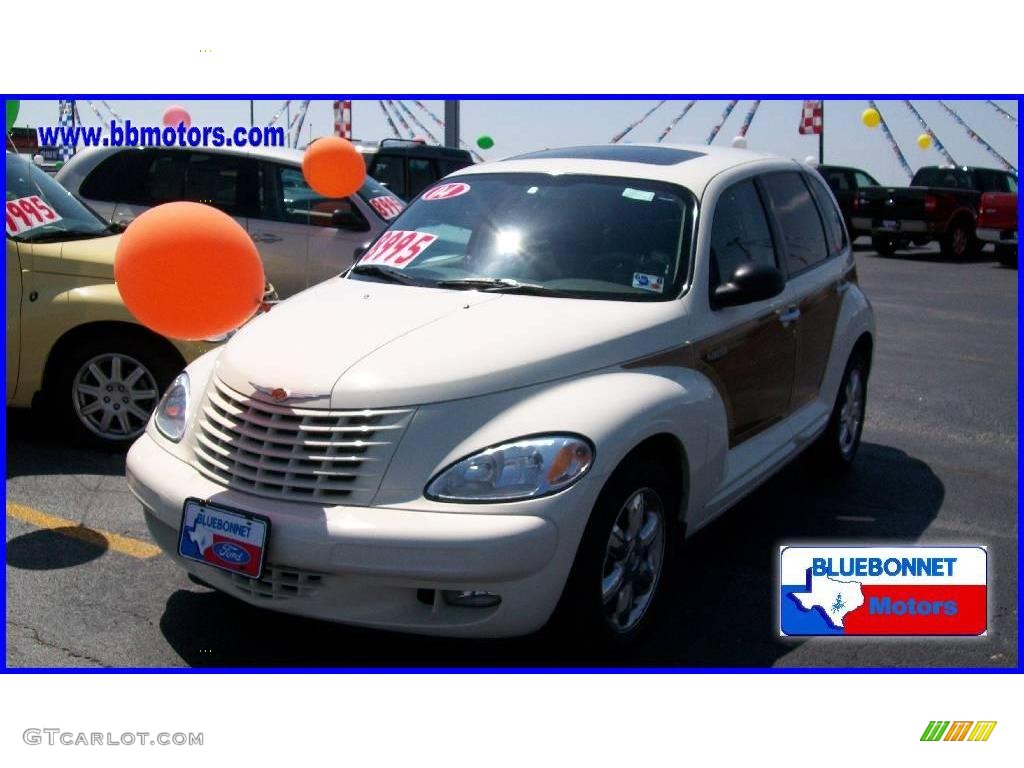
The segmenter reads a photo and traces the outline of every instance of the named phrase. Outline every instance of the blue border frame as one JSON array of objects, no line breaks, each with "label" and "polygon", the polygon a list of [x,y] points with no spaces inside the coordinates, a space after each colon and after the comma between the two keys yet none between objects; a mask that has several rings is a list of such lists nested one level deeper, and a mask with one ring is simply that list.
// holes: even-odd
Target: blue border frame
[{"label": "blue border frame", "polygon": [[[1021,468],[1019,450],[1020,424],[1024,411],[1019,394],[1022,344],[1020,334],[1021,307],[1019,297],[1022,281],[1018,270],[1018,414],[1018,498],[1017,517],[1018,531],[1017,666],[1001,668],[975,667],[816,667],[810,668],[746,667],[281,667],[212,667],[158,668],[140,667],[80,668],[44,667],[10,668],[6,666],[6,631],[3,638],[3,674],[114,674],[137,673],[163,674],[254,673],[285,674],[320,672],[359,674],[399,673],[478,674],[578,673],[705,674],[739,673],[756,674],[835,674],[888,673],[919,674],[1021,674],[1024,670],[1020,654],[1020,637],[1024,619],[1021,615],[1020,581],[1024,571],[1020,558],[1021,510],[1019,495]],[[381,98],[488,100],[647,100],[652,98],[745,99],[783,100],[813,98],[826,98],[835,100],[952,98],[969,100],[996,99],[1015,100],[1019,107],[1024,94],[1015,93],[979,94],[922,93],[906,94],[838,94],[816,93],[755,94],[683,93],[580,94],[482,93],[473,94],[375,93],[307,93],[213,94],[161,93],[127,94],[102,92],[70,94],[48,93],[0,93],[0,99],[57,99],[61,98],[145,100],[150,99],[229,100],[305,98],[328,100],[338,98],[368,99]],[[4,432],[4,450],[0,460],[6,479],[6,408],[0,419]],[[0,605],[6,618],[6,588],[0,598]],[[1018,210],[1018,231],[1024,218],[1020,204]],[[6,544],[0,559],[6,567]],[[1020,146],[1021,129],[1018,121],[1017,138]],[[4,530],[6,543],[7,518],[5,513]],[[6,333],[2,347],[6,358]],[[1,283],[6,287],[6,276]]]}]

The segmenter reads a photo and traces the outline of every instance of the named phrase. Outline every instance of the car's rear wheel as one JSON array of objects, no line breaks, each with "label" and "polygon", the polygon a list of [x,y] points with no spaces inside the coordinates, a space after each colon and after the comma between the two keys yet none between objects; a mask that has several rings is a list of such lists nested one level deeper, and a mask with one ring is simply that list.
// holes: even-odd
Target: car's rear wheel
[{"label": "car's rear wheel", "polygon": [[112,334],[108,336],[88,338],[68,350],[59,362],[52,381],[48,382],[49,401],[61,426],[80,442],[113,449],[124,449],[141,435],[161,396],[180,366],[156,341],[150,342],[129,334]]},{"label": "car's rear wheel", "polygon": [[976,251],[976,240],[973,226],[965,219],[958,219],[949,228],[942,240],[941,249],[944,256],[948,258],[957,259],[967,258]]},{"label": "car's rear wheel", "polygon": [[872,239],[872,245],[874,250],[881,256],[891,256],[896,252],[897,243],[895,239],[891,237],[875,235]]},{"label": "car's rear wheel", "polygon": [[868,357],[858,350],[848,362],[831,416],[825,431],[811,448],[812,457],[827,469],[844,470],[851,466],[859,450],[866,410],[868,372]]},{"label": "car's rear wheel", "polygon": [[635,456],[617,469],[602,491],[584,534],[554,622],[561,629],[576,637],[608,647],[616,647],[628,644],[644,633],[652,623],[670,569],[676,536],[678,499],[665,469],[650,457]]}]

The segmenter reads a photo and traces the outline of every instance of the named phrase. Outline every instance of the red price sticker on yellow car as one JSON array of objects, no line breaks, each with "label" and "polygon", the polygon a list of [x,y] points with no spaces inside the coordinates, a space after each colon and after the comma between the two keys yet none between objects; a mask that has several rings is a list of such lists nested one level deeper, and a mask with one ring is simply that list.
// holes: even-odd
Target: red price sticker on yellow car
[{"label": "red price sticker on yellow car", "polygon": [[13,236],[61,220],[61,216],[37,195],[6,201],[6,235]]},{"label": "red price sticker on yellow car", "polygon": [[378,241],[371,247],[359,261],[359,264],[382,264],[402,269],[418,256],[437,239],[437,235],[413,231],[394,230],[384,233]]}]

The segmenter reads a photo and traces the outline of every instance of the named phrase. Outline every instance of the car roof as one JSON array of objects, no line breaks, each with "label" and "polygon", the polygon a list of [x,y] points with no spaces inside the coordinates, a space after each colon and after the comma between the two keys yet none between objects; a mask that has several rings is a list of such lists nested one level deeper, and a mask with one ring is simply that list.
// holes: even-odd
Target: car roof
[{"label": "car roof", "polygon": [[473,160],[468,150],[432,144],[427,144],[410,140],[386,139],[379,142],[374,142],[362,140],[354,140],[353,143],[361,154],[373,154],[384,152],[389,154],[430,157],[446,157]]},{"label": "car roof", "polygon": [[498,172],[600,175],[656,180],[682,185],[699,194],[715,176],[727,170],[746,164],[763,163],[795,170],[804,167],[796,161],[743,149],[692,144],[626,144],[590,145],[541,150],[461,169],[447,178]]},{"label": "car roof", "polygon": [[194,147],[169,146],[167,147],[95,147],[83,148],[78,151],[69,163],[82,158],[100,159],[115,154],[126,151],[136,151],[143,149],[165,151],[196,151],[261,158],[286,162],[290,164],[302,164],[303,150],[284,147],[211,147],[204,146]]}]

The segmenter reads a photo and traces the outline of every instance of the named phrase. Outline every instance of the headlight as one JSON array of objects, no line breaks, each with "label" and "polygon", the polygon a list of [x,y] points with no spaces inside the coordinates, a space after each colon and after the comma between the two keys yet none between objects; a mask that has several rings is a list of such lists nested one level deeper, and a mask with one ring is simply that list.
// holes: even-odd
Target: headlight
[{"label": "headlight", "polygon": [[593,463],[594,449],[588,440],[568,433],[524,438],[489,448],[457,462],[437,475],[428,485],[425,493],[428,498],[443,501],[469,502],[510,501],[539,497],[563,490],[581,478]]},{"label": "headlight", "polygon": [[174,379],[157,407],[155,414],[155,424],[160,433],[173,442],[180,442],[185,432],[189,407],[189,378],[187,373],[182,372]]}]

